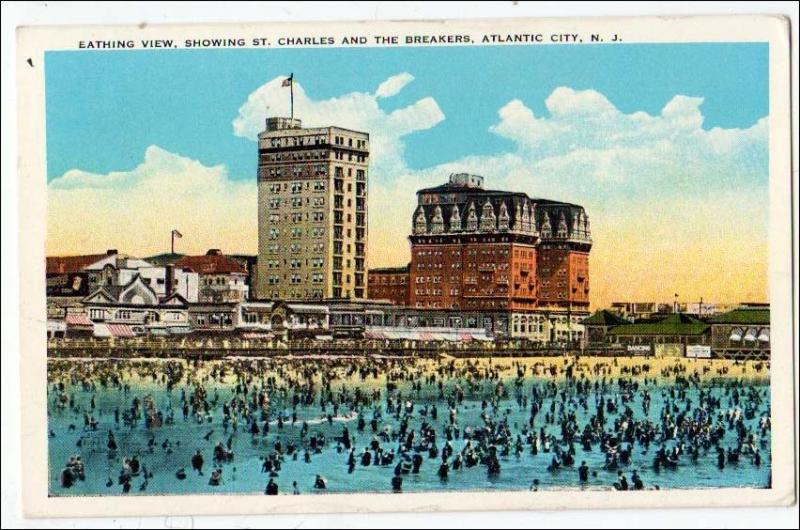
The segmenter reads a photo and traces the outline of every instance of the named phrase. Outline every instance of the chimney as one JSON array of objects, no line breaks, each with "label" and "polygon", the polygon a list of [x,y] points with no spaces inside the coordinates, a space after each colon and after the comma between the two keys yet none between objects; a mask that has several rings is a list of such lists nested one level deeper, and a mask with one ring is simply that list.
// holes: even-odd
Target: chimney
[{"label": "chimney", "polygon": [[165,296],[168,297],[173,293],[174,287],[174,276],[175,278],[174,269],[174,265],[169,263],[166,267],[165,290]]},{"label": "chimney", "polygon": [[222,254],[220,249],[209,249],[206,254],[208,256],[218,256]]},{"label": "chimney", "polygon": [[110,256],[118,254],[118,250],[116,249],[107,249],[106,253],[109,257]]}]

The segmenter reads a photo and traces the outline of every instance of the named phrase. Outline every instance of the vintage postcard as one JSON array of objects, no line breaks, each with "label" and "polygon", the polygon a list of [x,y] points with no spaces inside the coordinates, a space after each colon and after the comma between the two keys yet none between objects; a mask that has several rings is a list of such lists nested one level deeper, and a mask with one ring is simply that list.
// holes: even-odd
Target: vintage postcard
[{"label": "vintage postcard", "polygon": [[22,247],[23,470],[25,514],[43,516],[775,505],[795,502],[792,388],[789,48],[788,24],[779,17],[731,17],[576,19],[101,27],[27,27],[18,29],[19,122]]}]

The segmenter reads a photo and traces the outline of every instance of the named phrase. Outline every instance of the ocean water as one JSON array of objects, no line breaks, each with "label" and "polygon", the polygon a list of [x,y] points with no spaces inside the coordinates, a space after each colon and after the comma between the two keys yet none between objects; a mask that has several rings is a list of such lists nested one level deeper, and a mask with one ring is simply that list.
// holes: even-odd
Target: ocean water
[{"label": "ocean water", "polygon": [[[118,480],[124,457],[136,456],[153,476],[146,483],[143,475],[134,477],[129,495],[178,494],[263,493],[270,476],[262,471],[262,458],[273,451],[276,440],[304,445],[300,435],[303,420],[309,423],[309,435],[322,432],[328,441],[320,454],[311,453],[311,462],[304,461],[302,448],[297,459],[285,455],[279,475],[274,478],[281,494],[291,494],[294,481],[302,494],[358,492],[390,492],[395,464],[361,466],[359,455],[374,437],[370,424],[373,414],[371,407],[361,411],[367,424],[361,433],[357,428],[356,415],[340,407],[339,416],[329,422],[318,404],[297,407],[298,422],[287,421],[281,429],[273,417],[268,436],[252,436],[243,422],[236,431],[223,429],[222,403],[233,395],[234,382],[208,385],[209,397],[219,394],[219,405],[213,410],[211,422],[182,417],[180,398],[182,388],[190,395],[192,388],[183,382],[169,392],[162,383],[148,379],[134,379],[129,394],[113,386],[86,389],[77,384],[68,385],[65,393],[74,399],[74,409],[57,407],[57,393],[50,384],[48,394],[50,496],[124,495]],[[584,451],[577,439],[575,443],[575,466],[548,471],[552,456],[540,447],[537,456],[526,443],[522,455],[500,456],[501,473],[489,476],[485,465],[451,470],[446,481],[436,475],[441,458],[429,459],[426,453],[419,473],[403,475],[403,491],[529,490],[536,479],[538,489],[611,488],[621,469],[631,484],[631,472],[636,469],[647,489],[745,487],[770,487],[770,440],[768,430],[760,445],[761,465],[755,466],[750,455],[742,455],[739,462],[718,469],[716,450],[702,451],[696,464],[684,453],[677,468],[654,470],[653,461],[659,442],[651,444],[649,450],[636,443],[629,464],[616,469],[604,469],[604,455],[597,443],[591,451]],[[730,390],[735,387],[742,396],[754,389],[762,400],[745,424],[759,434],[758,420],[769,413],[769,385],[720,379],[706,381],[704,389],[721,399],[721,412],[733,407]],[[115,422],[114,409],[128,409],[134,396],[142,397],[152,395],[159,410],[174,409],[174,422],[149,430],[142,419],[134,427]],[[409,428],[418,429],[424,419],[436,426],[439,449],[444,443],[443,427],[448,423],[448,402],[439,399],[437,386],[423,384]],[[468,393],[458,410],[459,427],[481,426],[482,400],[493,393],[497,381],[483,381]],[[505,374],[509,397],[500,400],[494,417],[507,416],[513,437],[527,424],[530,406],[521,408],[514,397],[512,376]],[[651,399],[649,419],[657,424],[665,401],[677,404],[682,410],[687,401],[668,398],[672,382],[647,383]],[[225,442],[233,435],[234,461],[222,465],[222,482],[218,487],[209,485],[214,444]],[[61,487],[59,476],[70,456],[80,455],[84,463],[85,479],[68,488]],[[356,439],[356,468],[348,473],[347,450],[337,452],[335,439],[346,425]],[[536,433],[541,427],[558,436],[560,431],[558,423],[545,424],[545,412],[549,411],[552,398],[546,398],[535,424]],[[595,411],[595,393],[590,393],[588,410],[574,406],[580,428]],[[549,377],[526,376],[521,391],[530,397],[532,387],[547,384]],[[90,410],[92,395],[95,399],[94,417],[98,422],[96,430],[84,429],[83,410]],[[190,458],[199,449],[206,460],[202,476],[191,470]],[[272,414],[291,415],[290,405],[277,396],[272,399]],[[387,427],[396,431],[398,422],[394,415],[384,414],[378,425],[378,432]],[[379,379],[363,383],[381,390],[381,399],[375,404],[385,408],[385,382]],[[591,471],[588,483],[580,485],[577,468],[585,460]],[[735,430],[727,429],[720,445],[725,448],[737,446]],[[420,416],[421,406],[435,404],[438,410],[438,420]],[[638,392],[629,404],[637,420],[644,418]],[[106,446],[108,431],[113,430],[119,448],[113,453]],[[614,383],[603,392],[606,399],[619,399],[619,389]],[[327,478],[327,489],[322,491],[312,488],[317,474]],[[606,413],[607,431],[625,407],[620,406],[616,413]],[[686,400],[697,406],[698,388],[687,389]],[[408,384],[399,383],[404,401],[413,395]],[[465,444],[463,437],[451,441],[456,454]],[[381,442],[385,450],[398,449],[398,442]],[[171,455],[161,447],[166,438],[172,443]],[[187,477],[180,481],[174,473],[184,467]],[[448,389],[463,380],[444,381]],[[152,450],[147,446],[151,437],[156,441]],[[676,444],[672,439],[665,444],[668,449]],[[342,382],[333,382],[333,389],[339,389]],[[746,398],[738,406],[745,409]]]}]

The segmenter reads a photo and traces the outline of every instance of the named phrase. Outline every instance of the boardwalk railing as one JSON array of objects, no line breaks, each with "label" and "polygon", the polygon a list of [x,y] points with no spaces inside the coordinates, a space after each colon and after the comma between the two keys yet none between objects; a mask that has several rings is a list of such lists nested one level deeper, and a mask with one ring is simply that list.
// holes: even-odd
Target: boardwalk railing
[{"label": "boardwalk railing", "polygon": [[491,342],[465,342],[386,340],[351,340],[317,341],[308,340],[281,342],[266,340],[187,338],[179,339],[128,338],[124,339],[52,339],[48,341],[48,357],[87,357],[100,358],[165,357],[216,358],[242,356],[279,356],[294,355],[299,356],[320,355],[357,356],[373,355],[437,357],[443,354],[458,357],[487,356],[558,356],[566,353],[604,356],[627,355],[623,348],[600,348],[582,349],[576,344],[543,344],[527,341]]}]

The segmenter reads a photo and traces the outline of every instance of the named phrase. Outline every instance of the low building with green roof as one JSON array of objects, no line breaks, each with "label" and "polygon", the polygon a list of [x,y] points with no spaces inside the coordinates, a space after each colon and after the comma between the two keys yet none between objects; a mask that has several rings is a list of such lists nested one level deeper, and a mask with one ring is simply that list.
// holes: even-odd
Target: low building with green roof
[{"label": "low building with green roof", "polygon": [[654,354],[665,345],[672,345],[680,348],[682,352],[688,345],[705,345],[710,343],[710,325],[700,319],[681,313],[675,313],[655,322],[647,322],[617,325],[609,329],[607,333],[607,341],[612,344],[618,344],[625,345],[630,353],[643,354]]},{"label": "low building with green roof", "polygon": [[745,306],[733,310],[710,319],[711,333],[711,346],[715,356],[719,357],[742,360],[749,359],[766,360],[770,358],[771,347],[770,334],[770,308],[762,306],[750,307]]},{"label": "low building with green roof", "polygon": [[616,326],[631,324],[629,321],[607,310],[603,309],[596,312],[581,322],[585,329],[585,335],[586,345],[596,345],[606,342],[608,330]]}]

